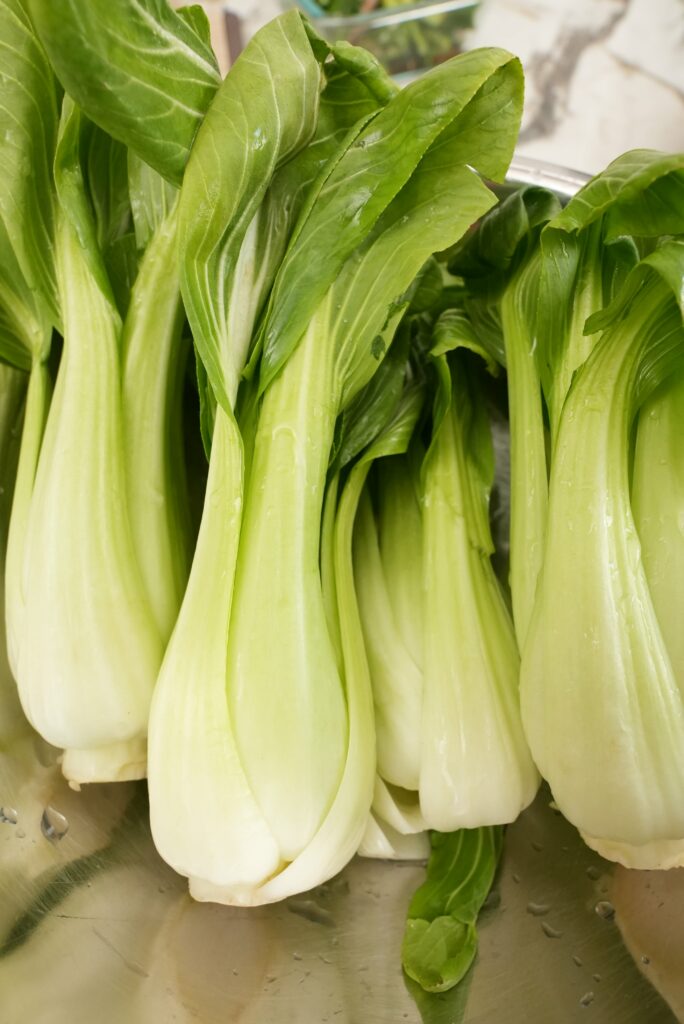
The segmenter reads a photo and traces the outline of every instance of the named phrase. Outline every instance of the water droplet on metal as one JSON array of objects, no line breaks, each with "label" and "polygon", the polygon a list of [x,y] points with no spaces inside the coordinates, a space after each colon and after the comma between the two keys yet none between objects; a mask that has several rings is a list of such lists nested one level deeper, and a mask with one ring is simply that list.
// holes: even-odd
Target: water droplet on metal
[{"label": "water droplet on metal", "polygon": [[543,847],[540,843],[533,841],[531,844],[532,849],[536,851],[537,852],[541,852],[543,851]]},{"label": "water droplet on metal", "polygon": [[16,833],[16,837],[21,839],[25,838],[26,834],[24,830],[22,829],[18,829]]},{"label": "water droplet on metal", "polygon": [[541,927],[545,935],[549,938],[556,939],[562,937],[562,932],[556,929],[547,922],[545,921],[541,923]]},{"label": "water droplet on metal", "polygon": [[588,991],[580,998],[579,1003],[582,1007],[587,1007],[594,1001],[595,995],[593,991]]},{"label": "water droplet on metal", "polygon": [[579,956],[573,954],[572,959],[576,966],[581,967],[583,964],[583,962]]},{"label": "water droplet on metal", "polygon": [[611,920],[615,914],[615,908],[608,900],[601,900],[595,906],[595,911],[598,916],[605,920]]},{"label": "water droplet on metal", "polygon": [[526,910],[528,914],[537,917],[545,916],[550,911],[550,905],[543,903],[537,903],[531,900],[527,905]]},{"label": "water droplet on metal", "polygon": [[64,815],[48,804],[43,812],[41,820],[41,830],[43,835],[51,842],[59,842],[66,834],[69,827],[68,821]]},{"label": "water droplet on metal", "polygon": [[645,956],[641,956],[641,962],[645,965],[649,965],[651,961],[649,957],[644,955]]},{"label": "water droplet on metal", "polygon": [[4,823],[14,825],[18,822],[18,812],[13,807],[7,806],[2,806],[0,809],[0,823]]},{"label": "water droplet on metal", "polygon": [[597,982],[599,982],[602,980],[602,976],[600,974],[596,973],[592,975],[593,980]]},{"label": "water droplet on metal", "polygon": [[294,952],[293,955],[293,959],[296,961],[302,961],[303,957],[302,956],[299,952]]},{"label": "water droplet on metal", "polygon": [[513,882],[517,884],[520,883],[520,877],[518,874],[514,873],[511,875]]},{"label": "water droplet on metal", "polygon": [[601,871],[599,867],[592,865],[586,868],[586,872],[587,876],[592,880],[597,881],[601,876]]}]

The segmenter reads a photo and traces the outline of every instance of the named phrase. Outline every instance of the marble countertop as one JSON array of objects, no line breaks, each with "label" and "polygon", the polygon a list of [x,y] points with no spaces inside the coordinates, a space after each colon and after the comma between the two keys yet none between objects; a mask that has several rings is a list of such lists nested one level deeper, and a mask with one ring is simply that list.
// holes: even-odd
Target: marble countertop
[{"label": "marble countertop", "polygon": [[[684,151],[684,0],[482,0],[473,29],[467,35],[466,46],[500,45],[521,57],[526,71],[526,104],[518,152],[593,174],[601,169],[614,157],[631,148],[654,148],[669,151]],[[236,0],[226,5],[240,14],[245,38],[281,10],[279,0]]]}]

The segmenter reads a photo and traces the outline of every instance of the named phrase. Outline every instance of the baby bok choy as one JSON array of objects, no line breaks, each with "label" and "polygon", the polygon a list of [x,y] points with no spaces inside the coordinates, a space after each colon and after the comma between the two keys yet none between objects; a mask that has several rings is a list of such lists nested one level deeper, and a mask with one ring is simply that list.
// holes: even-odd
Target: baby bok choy
[{"label": "baby bok choy", "polygon": [[[7,573],[7,616],[10,653],[22,703],[31,722],[46,739],[65,750],[63,772],[74,783],[140,777],[146,771],[146,732],[150,696],[187,579],[190,543],[181,422],[181,397],[187,348],[184,338],[178,262],[176,189],[133,152],[97,127],[65,96],[53,174],[47,181],[54,226],[57,275],[56,298],[64,342],[46,432],[31,414],[32,376],[24,430],[34,444],[23,444],[11,526]],[[107,90],[89,91],[87,47],[82,33],[65,39],[68,17],[57,28],[38,2],[30,7],[55,66],[101,115],[104,94],[139,144],[159,129],[159,121],[133,119]],[[180,74],[166,80],[172,93],[164,96],[153,80],[162,63],[158,41],[137,64],[139,74],[130,78],[135,95],[176,110]],[[202,17],[180,18],[167,11],[180,35],[173,59],[182,66],[193,46],[209,53]],[[198,114],[189,129],[181,116],[186,146],[173,137],[173,117],[161,148],[171,162],[186,158]],[[149,144],[144,155],[161,164]],[[180,175],[164,165],[166,178]],[[125,52],[115,45],[118,60]]]},{"label": "baby bok choy", "polygon": [[[522,662],[521,691],[524,726],[537,764],[551,785],[556,803],[595,849],[630,866],[656,868],[681,863],[684,834],[681,787],[684,776],[684,705],[683,672],[667,612],[661,625],[663,552],[654,556],[659,543],[670,544],[673,567],[681,540],[651,517],[643,489],[650,476],[643,457],[669,458],[653,454],[651,416],[671,385],[676,391],[684,359],[684,334],[681,305],[684,274],[684,243],[669,239],[634,269],[611,306],[588,320],[586,331],[596,335],[591,355],[575,375],[560,416],[551,468],[548,524],[543,570]],[[634,497],[648,558],[644,559],[630,494],[631,430],[639,409],[639,457],[635,465]]]},{"label": "baby bok choy", "polygon": [[[103,221],[121,213],[114,203],[107,209],[89,199],[108,189],[109,196],[116,195],[115,181],[94,177],[99,149],[110,145],[103,133],[90,127],[68,98],[64,100],[55,168],[59,207],[56,232],[58,281],[63,320],[64,345],[31,495],[20,574],[24,632],[19,636],[16,676],[22,703],[30,721],[48,741],[65,749],[63,772],[75,784],[144,775],[146,722],[150,696],[174,613],[155,605],[137,557],[131,522],[140,527],[146,521],[136,517],[136,487],[127,488],[126,423],[122,408],[128,389],[123,382],[122,325],[98,235],[106,237]],[[136,387],[145,387],[149,420],[165,403],[163,353],[156,349],[157,361],[144,373],[139,366]],[[127,353],[136,350],[135,317],[146,315],[139,280],[127,315]],[[169,301],[156,289],[154,295],[159,325],[156,338],[177,334],[177,284],[171,326],[164,321]],[[146,456],[158,441],[148,429],[128,444],[150,475],[156,468]],[[164,560],[147,568],[152,587],[168,583]],[[159,541],[153,533],[138,542],[159,554]],[[165,506],[163,485],[160,494],[146,495],[144,500]],[[159,373],[161,396],[146,386]],[[89,142],[91,158],[83,169],[81,154]],[[153,333],[144,340],[155,351]]]},{"label": "baby bok choy", "polygon": [[[360,509],[355,538],[355,575],[371,669],[378,741],[378,780],[373,808],[376,819],[400,833],[429,828],[445,831],[511,822],[533,797],[539,782],[522,731],[517,694],[519,661],[509,611],[489,558],[493,552],[488,513],[494,466],[490,427],[477,356],[462,349],[484,354],[466,317],[455,309],[441,315],[435,326],[432,356],[437,381],[428,450],[423,455],[418,437],[404,461],[378,462],[372,487]],[[407,587],[412,587],[414,630],[401,628],[409,606]],[[406,498],[401,505],[392,501],[398,482]]]},{"label": "baby bok choy", "polygon": [[[376,372],[408,301],[403,296],[430,253],[452,243],[495,200],[470,165],[491,176],[502,176],[510,158],[520,104],[519,67],[505,51],[479,51],[439,68],[396,96],[345,135],[309,192],[277,274],[261,326],[251,342],[250,423],[245,462],[232,410],[241,363],[247,354],[226,329],[231,310],[217,307],[200,244],[185,250],[184,293],[197,344],[217,403],[205,513],[188,590],[154,696],[150,725],[150,787],[153,836],[162,855],[189,880],[196,898],[254,905],[279,899],[327,879],[351,857],[362,836],[372,797],[374,770],[373,719],[362,645],[339,650],[353,624],[354,610],[337,608],[338,629],[332,622],[320,579],[322,512],[338,417]],[[300,22],[284,16],[271,29],[288,33],[281,46],[298,55],[299,75],[311,74],[311,82],[273,90],[289,63],[256,38],[228,76],[198,134],[181,194],[181,237],[201,239],[209,231],[236,242],[221,266],[224,298],[236,287],[237,253],[281,156],[313,139],[316,111],[304,102],[316,98],[322,80]],[[198,157],[204,144],[218,154],[217,132],[233,120],[260,142],[245,153],[232,203],[213,204],[220,222],[200,225],[198,214],[213,216]],[[470,142],[494,122],[500,128],[486,152]],[[226,175],[237,158],[225,143]],[[212,128],[211,114],[225,112]]]}]

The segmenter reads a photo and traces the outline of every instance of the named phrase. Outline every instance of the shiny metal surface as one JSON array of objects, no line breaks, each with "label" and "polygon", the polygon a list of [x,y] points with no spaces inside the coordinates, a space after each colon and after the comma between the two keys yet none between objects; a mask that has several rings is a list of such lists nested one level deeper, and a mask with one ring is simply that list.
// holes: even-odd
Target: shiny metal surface
[{"label": "shiny metal surface", "polygon": [[518,154],[511,163],[507,180],[513,185],[536,185],[555,191],[561,200],[566,201],[574,195],[588,180],[589,176],[584,173]]},{"label": "shiny metal surface", "polygon": [[[577,833],[552,807],[547,789],[508,831],[499,878],[481,921],[479,958],[465,982],[450,994],[429,997],[407,986],[401,971],[399,953],[407,904],[422,875],[421,865],[354,860],[340,876],[315,891],[271,907],[240,909],[192,902],[184,884],[157,856],[149,834],[145,787],[143,783],[88,787],[74,793],[61,777],[56,753],[39,741],[12,708],[13,696],[5,691],[0,706],[0,1024],[372,1024],[573,1024],[669,1024],[684,1017],[684,872],[630,872],[610,865],[584,846]],[[550,179],[545,168],[516,160],[514,173],[519,182],[578,188],[583,178],[555,169]]]}]

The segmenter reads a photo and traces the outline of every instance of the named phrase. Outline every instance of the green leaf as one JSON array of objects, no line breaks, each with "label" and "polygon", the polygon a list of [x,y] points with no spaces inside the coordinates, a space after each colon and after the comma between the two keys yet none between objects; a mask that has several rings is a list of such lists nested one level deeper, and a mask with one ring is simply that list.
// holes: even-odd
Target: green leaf
[{"label": "green leaf", "polygon": [[163,0],[142,0],[132,5],[129,0],[63,0],[58,5],[51,0],[28,0],[38,32],[61,84],[93,122],[130,148],[172,183],[179,186],[195,135],[220,81],[215,58],[205,39],[194,31],[195,16],[181,17]]},{"label": "green leaf", "polygon": [[477,950],[476,920],[492,886],[502,847],[503,831],[502,827],[486,827],[447,834],[431,833],[432,851],[428,865],[426,879],[411,899],[402,948],[402,961],[405,972],[426,991],[441,992],[452,988],[465,976],[475,957]]},{"label": "green leaf", "polygon": [[34,297],[24,279],[15,257],[13,249],[1,219],[0,222],[0,250],[2,254],[3,272],[0,276],[0,359],[18,368],[29,370],[34,359],[41,361],[48,356],[51,333],[49,323],[36,307]]},{"label": "green leaf", "polygon": [[450,989],[462,979],[473,961],[477,951],[477,936],[475,927],[471,924],[467,925],[449,916],[443,916],[433,920],[415,919],[407,922],[402,949],[405,969],[419,980],[422,987],[427,991],[438,992]]},{"label": "green leaf", "polygon": [[[261,389],[268,387],[299,340],[319,302],[353,252],[374,229],[383,212],[395,200],[427,154],[434,168],[452,168],[455,175],[470,166],[492,178],[503,177],[512,153],[521,103],[520,65],[506,51],[489,49],[467,53],[434,69],[398,94],[362,129],[338,162],[332,168],[307,216],[300,221],[276,281],[264,329]],[[462,185],[452,181],[454,193]]]},{"label": "green leaf", "polygon": [[103,294],[115,310],[116,304],[98,242],[98,225],[94,209],[86,187],[86,180],[81,160],[82,140],[88,134],[89,126],[79,109],[69,97],[64,96],[55,158],[54,177],[61,213],[67,218],[75,232],[91,273]]},{"label": "green leaf", "polygon": [[583,333],[587,317],[608,305],[638,258],[636,248],[624,235],[633,234],[651,236],[684,232],[684,154],[668,155],[649,150],[636,150],[622,155],[588,183],[544,229],[541,238],[543,258],[539,286],[537,336],[540,342],[537,355],[540,375],[549,411],[552,439],[556,434],[561,409],[575,372],[586,360],[596,341]]},{"label": "green leaf", "polygon": [[431,256],[426,262],[417,277],[412,288],[409,308],[408,312],[413,315],[430,311],[438,304],[444,293],[444,279],[441,265],[437,259]]},{"label": "green leaf", "polygon": [[177,15],[191,27],[195,34],[201,41],[208,52],[213,56],[211,36],[211,25],[205,8],[200,4],[193,4],[177,8]]},{"label": "green leaf", "polygon": [[249,348],[253,318],[236,299],[235,290],[244,287],[244,275],[251,277],[251,293],[257,292],[262,257],[258,250],[258,212],[274,172],[308,143],[315,129],[322,75],[297,11],[291,11],[267,25],[254,37],[225,80],[198,133],[181,191],[179,214],[179,242],[182,254],[182,286],[184,299],[194,338],[218,402],[229,412],[234,404],[239,379]]},{"label": "green leaf", "polygon": [[399,90],[397,85],[374,55],[364,48],[356,46],[345,40],[338,40],[330,47],[330,51],[337,65],[361,83],[375,99],[379,105],[384,105],[396,95]]},{"label": "green leaf", "polygon": [[116,239],[103,253],[103,257],[117,308],[123,319],[128,311],[131,292],[137,276],[139,267],[139,254],[134,233],[130,232]]},{"label": "green leaf", "polygon": [[[316,131],[309,144],[277,171],[269,187],[259,212],[256,247],[261,254],[260,267],[259,312],[277,273],[293,229],[299,218],[305,218],[316,199],[320,185],[334,162],[339,159],[361,127],[378,110],[378,101],[359,78],[343,69],[333,57],[324,64],[325,86],[321,95]],[[261,355],[260,337],[258,334],[249,363],[244,372],[245,377],[253,377]],[[325,45],[320,52],[327,53]]]},{"label": "green leaf", "polygon": [[335,470],[340,469],[357,456],[378,434],[396,409],[404,389],[411,335],[410,323],[405,320],[399,329],[396,339],[390,344],[388,354],[382,361],[379,368],[364,388],[343,412],[338,421],[337,453],[333,465]]},{"label": "green leaf", "polygon": [[[684,317],[684,240],[668,239],[635,267],[624,283],[623,287],[609,306],[588,319],[585,330],[589,334],[607,329],[619,321],[628,320],[643,298],[641,294],[650,280],[657,276],[670,292],[680,311],[680,317]],[[649,346],[641,363],[634,389],[633,409],[638,409],[667,378],[678,369],[683,356],[676,339],[664,332],[659,340]]]},{"label": "green leaf", "polygon": [[580,230],[607,214],[606,241],[612,241],[624,234],[651,237],[666,234],[676,234],[684,231],[684,154],[666,154],[652,150],[632,150],[620,156],[580,190],[554,222],[554,228],[569,232]]},{"label": "green leaf", "polygon": [[405,974],[404,979],[407,990],[416,1004],[420,1014],[422,1024],[464,1024],[470,986],[474,971],[474,966],[457,985],[445,992],[427,992],[414,980]]},{"label": "green leaf", "polygon": [[[33,26],[22,0],[0,0],[0,169],[0,277],[2,281],[0,300],[6,308],[4,336],[8,343],[2,347],[2,357],[25,365],[30,356],[45,358],[49,347],[50,327],[60,323],[54,264],[54,192],[51,175],[57,133],[58,111],[56,84],[44,50],[35,35]],[[23,346],[29,350],[28,358],[18,355],[16,349]],[[14,324],[12,343],[8,334],[10,322]]]},{"label": "green leaf", "polygon": [[442,164],[442,150],[428,152],[401,191],[383,213],[365,241],[349,259],[328,294],[328,306],[333,311],[329,321],[329,342],[336,351],[336,375],[341,394],[341,407],[345,406],[376,372],[379,361],[410,297],[410,286],[429,254],[451,244],[493,203],[493,195],[468,167],[454,167],[449,160]]},{"label": "green leaf", "polygon": [[87,187],[95,218],[98,249],[104,251],[131,230],[131,215],[128,182],[128,160],[126,148],[96,126],[83,119],[81,149]]},{"label": "green leaf", "polygon": [[455,247],[449,256],[449,271],[465,278],[471,290],[488,301],[498,298],[520,261],[533,243],[535,230],[560,212],[560,203],[554,192],[535,186],[528,186],[513,192],[485,215],[476,230]]},{"label": "green leaf", "polygon": [[489,351],[480,339],[465,311],[458,309],[450,309],[442,313],[436,322],[433,331],[433,345],[431,349],[431,355],[437,357],[459,348],[463,348],[471,351],[480,356],[485,362],[488,372],[494,376],[498,375],[498,361]]},{"label": "green leaf", "polygon": [[178,190],[132,151],[128,149],[128,179],[129,197],[134,226],[137,249],[143,250],[156,230],[169,213],[178,195]]}]

